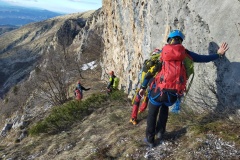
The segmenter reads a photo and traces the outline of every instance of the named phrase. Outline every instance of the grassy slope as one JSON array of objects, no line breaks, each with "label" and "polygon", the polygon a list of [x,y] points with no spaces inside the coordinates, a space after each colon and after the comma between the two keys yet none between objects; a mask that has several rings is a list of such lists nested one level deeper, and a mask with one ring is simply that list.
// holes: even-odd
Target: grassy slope
[{"label": "grassy slope", "polygon": [[[89,160],[96,159],[144,159],[143,157],[148,153],[147,148],[143,141],[145,134],[147,112],[145,112],[139,116],[140,123],[136,126],[132,126],[129,122],[131,111],[131,103],[127,96],[121,92],[117,92],[110,96],[106,96],[105,93],[99,92],[94,96],[89,94],[85,100],[86,106],[90,106],[89,111],[74,120],[53,134],[42,133],[37,136],[30,136],[24,139],[20,144],[12,142],[10,138],[8,143],[0,145],[0,157],[6,154],[5,158],[19,158],[26,159],[30,156],[42,159],[85,159]],[[236,137],[239,130],[237,126],[231,125],[225,125],[221,120],[213,121],[199,122],[202,117],[192,114],[186,114],[182,113],[181,115],[170,115],[167,129],[167,133],[165,137],[166,141],[166,146],[170,149],[162,148],[159,145],[152,154],[158,155],[162,155],[162,159],[174,159],[174,157],[179,157],[179,159],[188,159],[185,154],[195,151],[204,146],[203,142],[197,141],[197,139],[206,137],[206,134],[211,132],[230,141],[234,140],[239,148],[239,137]],[[48,132],[57,127],[56,126],[49,129]],[[67,103],[63,108],[70,107]],[[81,104],[76,103],[79,107]],[[93,103],[93,99],[97,100]]]}]

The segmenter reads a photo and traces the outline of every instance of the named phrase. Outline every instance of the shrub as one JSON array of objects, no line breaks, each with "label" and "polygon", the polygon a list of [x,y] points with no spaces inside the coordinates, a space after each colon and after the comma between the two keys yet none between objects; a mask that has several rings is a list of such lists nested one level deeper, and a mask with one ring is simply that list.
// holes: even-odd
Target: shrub
[{"label": "shrub", "polygon": [[92,113],[91,108],[98,108],[102,103],[106,101],[107,96],[106,95],[98,94],[93,94],[92,96],[87,99],[83,101],[72,101],[68,102],[61,106],[57,106],[53,108],[49,116],[32,127],[31,127],[29,131],[30,135],[37,135],[40,133],[56,133],[60,131],[67,130],[70,128],[73,123],[83,119],[85,117]]},{"label": "shrub", "polygon": [[120,100],[120,101],[124,99],[125,94],[123,90],[117,90],[113,91],[110,95],[110,99],[115,100]]}]

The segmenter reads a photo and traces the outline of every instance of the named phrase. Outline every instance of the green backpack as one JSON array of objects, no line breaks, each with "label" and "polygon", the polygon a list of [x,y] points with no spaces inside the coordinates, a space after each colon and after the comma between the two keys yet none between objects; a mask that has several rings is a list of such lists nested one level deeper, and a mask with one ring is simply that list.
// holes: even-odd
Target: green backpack
[{"label": "green backpack", "polygon": [[190,56],[186,56],[184,60],[184,64],[186,71],[188,81],[190,77],[192,74],[191,80],[189,82],[188,86],[186,90],[186,96],[191,86],[194,76],[194,63],[191,57]]},{"label": "green backpack", "polygon": [[140,83],[142,83],[144,79],[147,72],[151,70],[152,72],[154,72],[150,69],[152,69],[153,66],[160,66],[160,63],[159,58],[161,54],[161,53],[153,55],[150,57],[150,58],[144,61],[143,66],[141,73],[141,78]]},{"label": "green backpack", "polygon": [[121,80],[117,77],[115,77],[114,80],[113,85],[113,89],[117,89],[119,84],[119,80]]},{"label": "green backpack", "polygon": [[143,72],[148,72],[149,69],[158,63],[159,63],[159,60],[160,54],[156,54],[152,56],[148,59],[144,61],[143,68]]}]

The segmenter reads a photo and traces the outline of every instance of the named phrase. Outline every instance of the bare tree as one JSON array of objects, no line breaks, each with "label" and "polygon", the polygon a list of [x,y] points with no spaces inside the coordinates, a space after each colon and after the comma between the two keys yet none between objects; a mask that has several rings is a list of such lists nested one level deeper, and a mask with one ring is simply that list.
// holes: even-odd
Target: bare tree
[{"label": "bare tree", "polygon": [[72,65],[76,63],[75,61],[76,59],[74,55],[75,54],[72,54],[68,53],[64,46],[62,46],[63,50],[61,51],[53,50],[47,54],[43,61],[44,67],[37,67],[36,70],[35,82],[34,83],[35,88],[37,88],[38,92],[37,96],[38,96],[44,99],[50,103],[54,105],[59,105],[65,103],[68,99],[68,95],[69,81],[75,77],[77,69],[78,71],[80,66]]}]

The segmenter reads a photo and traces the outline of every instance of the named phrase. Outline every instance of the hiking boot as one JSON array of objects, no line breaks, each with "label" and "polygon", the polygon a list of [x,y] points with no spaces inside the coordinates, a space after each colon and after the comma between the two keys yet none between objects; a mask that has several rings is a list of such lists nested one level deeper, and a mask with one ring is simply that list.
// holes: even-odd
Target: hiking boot
[{"label": "hiking boot", "polygon": [[139,114],[140,114],[144,111],[139,110],[138,113]]},{"label": "hiking boot", "polygon": [[163,132],[161,132],[159,131],[156,135],[157,139],[158,139],[162,140],[163,138]]},{"label": "hiking boot", "polygon": [[151,150],[154,146],[154,143],[151,143],[147,141],[147,138],[144,138],[144,141],[149,147]]},{"label": "hiking boot", "polygon": [[135,118],[131,118],[130,121],[133,125],[137,125],[137,120]]}]

